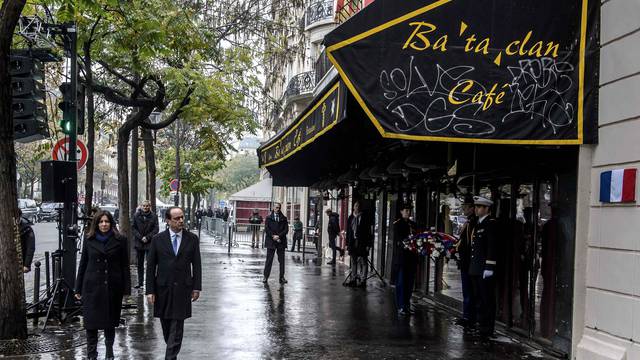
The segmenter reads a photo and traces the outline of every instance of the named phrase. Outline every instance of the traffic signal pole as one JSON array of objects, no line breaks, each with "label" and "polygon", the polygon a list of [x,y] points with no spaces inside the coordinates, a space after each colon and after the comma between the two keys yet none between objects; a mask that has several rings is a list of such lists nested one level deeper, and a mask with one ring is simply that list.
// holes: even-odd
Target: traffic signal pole
[{"label": "traffic signal pole", "polygon": [[[73,289],[76,275],[77,240],[78,236],[77,223],[77,171],[72,173],[71,177],[67,179],[65,186],[65,198],[63,212],[63,255],[62,259],[64,279]],[[68,48],[70,63],[70,77],[72,106],[66,111],[69,111],[70,129],[68,136],[69,140],[67,153],[68,161],[77,162],[77,157],[76,153],[77,147],[77,84],[78,80],[77,57],[77,36],[75,24],[69,24],[65,30],[65,44]],[[67,306],[73,304],[73,294],[68,293],[64,302]]]}]

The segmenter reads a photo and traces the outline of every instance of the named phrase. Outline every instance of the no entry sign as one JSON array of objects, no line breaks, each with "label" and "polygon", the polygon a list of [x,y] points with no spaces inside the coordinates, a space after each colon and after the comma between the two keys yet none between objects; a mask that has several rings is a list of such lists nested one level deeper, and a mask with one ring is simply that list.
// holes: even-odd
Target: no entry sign
[{"label": "no entry sign", "polygon": [[[69,149],[69,138],[63,138],[58,141],[54,146],[52,150],[52,160],[65,160],[67,156]],[[85,166],[88,158],[88,151],[85,145],[81,140],[77,140],[76,145],[77,170],[81,170]]]},{"label": "no entry sign", "polygon": [[169,185],[171,191],[176,191],[176,193],[179,189],[179,181],[176,179],[172,179]]}]

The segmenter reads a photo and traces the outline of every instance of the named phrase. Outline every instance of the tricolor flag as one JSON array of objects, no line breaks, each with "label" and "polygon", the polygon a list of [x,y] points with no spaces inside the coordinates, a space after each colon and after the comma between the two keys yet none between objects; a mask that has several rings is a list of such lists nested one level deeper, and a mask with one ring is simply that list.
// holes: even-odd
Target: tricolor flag
[{"label": "tricolor flag", "polygon": [[606,203],[635,202],[635,195],[636,175],[637,169],[618,169],[607,171],[601,173],[600,196],[600,201]]}]

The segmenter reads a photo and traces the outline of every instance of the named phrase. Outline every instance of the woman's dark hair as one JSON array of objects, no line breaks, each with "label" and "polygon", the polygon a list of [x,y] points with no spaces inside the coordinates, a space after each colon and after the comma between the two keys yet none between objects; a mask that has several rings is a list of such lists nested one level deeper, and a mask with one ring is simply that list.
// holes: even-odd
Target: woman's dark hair
[{"label": "woman's dark hair", "polygon": [[99,223],[102,217],[106,216],[111,225],[111,229],[116,236],[119,234],[116,223],[112,214],[109,211],[99,210],[93,217],[91,225],[88,233],[87,234],[87,238],[95,236],[99,229]]}]

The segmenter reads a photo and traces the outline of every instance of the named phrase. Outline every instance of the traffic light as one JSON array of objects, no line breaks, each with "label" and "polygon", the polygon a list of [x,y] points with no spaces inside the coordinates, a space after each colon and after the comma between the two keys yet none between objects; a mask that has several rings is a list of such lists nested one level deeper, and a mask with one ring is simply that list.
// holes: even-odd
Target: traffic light
[{"label": "traffic light", "polygon": [[12,96],[12,110],[14,121],[14,137],[16,141],[23,142],[29,142],[47,138],[49,135],[47,123],[47,116],[45,102],[44,79],[44,68],[42,62],[36,59],[26,56],[10,56],[10,69]]},{"label": "traffic light", "polygon": [[71,127],[72,117],[75,111],[76,117],[77,134],[84,134],[84,108],[85,98],[84,87],[80,84],[77,85],[77,97],[74,99],[71,92],[71,83],[66,82],[61,84],[59,88],[62,95],[62,101],[57,105],[63,112],[63,118],[60,122],[60,128],[66,135],[70,134],[72,129]]}]

